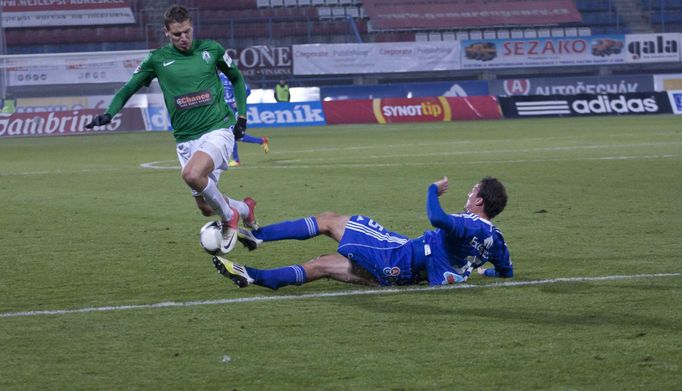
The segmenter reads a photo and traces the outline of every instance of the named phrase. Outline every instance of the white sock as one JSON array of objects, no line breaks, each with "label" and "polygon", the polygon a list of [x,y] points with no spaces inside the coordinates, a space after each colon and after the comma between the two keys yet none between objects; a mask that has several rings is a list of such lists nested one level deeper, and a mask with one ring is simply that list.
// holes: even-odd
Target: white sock
[{"label": "white sock", "polygon": [[236,200],[231,198],[226,195],[224,196],[227,197],[229,201],[229,205],[233,208],[235,208],[243,219],[248,217],[249,211],[248,205],[242,201]]},{"label": "white sock", "polygon": [[208,178],[208,183],[205,189],[201,193],[204,199],[221,217],[224,221],[228,221],[232,216],[232,212],[229,205],[218,188],[215,182],[210,178]]}]

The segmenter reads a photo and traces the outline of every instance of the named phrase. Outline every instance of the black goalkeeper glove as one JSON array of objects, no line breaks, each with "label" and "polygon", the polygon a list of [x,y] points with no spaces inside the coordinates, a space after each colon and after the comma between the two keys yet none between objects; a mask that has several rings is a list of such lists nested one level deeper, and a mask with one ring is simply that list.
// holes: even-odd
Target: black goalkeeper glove
[{"label": "black goalkeeper glove", "polygon": [[235,139],[235,140],[239,140],[244,137],[245,133],[246,135],[247,122],[246,118],[242,117],[238,117],[237,119],[237,123],[235,124],[233,128],[233,132]]},{"label": "black goalkeeper glove", "polygon": [[91,129],[95,126],[102,126],[110,123],[111,121],[111,116],[108,114],[101,114],[103,115],[98,115],[89,123],[84,126],[86,127],[84,128]]}]

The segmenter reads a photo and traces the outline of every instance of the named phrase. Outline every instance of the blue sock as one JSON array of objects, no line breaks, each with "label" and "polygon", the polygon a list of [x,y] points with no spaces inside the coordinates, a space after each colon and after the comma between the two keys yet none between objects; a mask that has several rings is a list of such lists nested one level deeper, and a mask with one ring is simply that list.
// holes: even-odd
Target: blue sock
[{"label": "blue sock", "polygon": [[306,282],[306,273],[302,266],[298,265],[287,266],[287,267],[265,270],[261,270],[248,267],[245,267],[250,277],[254,279],[255,284],[275,290],[283,286],[292,285],[300,285]]},{"label": "blue sock", "polygon": [[261,144],[263,143],[263,139],[261,137],[257,137],[249,135],[250,134],[246,134],[238,141],[249,143]]},{"label": "blue sock", "polygon": [[240,160],[238,150],[237,142],[235,140],[232,154],[232,160],[239,162],[240,162]]},{"label": "blue sock", "polygon": [[252,231],[252,232],[255,237],[264,241],[272,241],[292,239],[301,240],[305,240],[319,235],[319,228],[315,217],[313,216],[291,221],[286,221],[262,227],[260,229]]}]

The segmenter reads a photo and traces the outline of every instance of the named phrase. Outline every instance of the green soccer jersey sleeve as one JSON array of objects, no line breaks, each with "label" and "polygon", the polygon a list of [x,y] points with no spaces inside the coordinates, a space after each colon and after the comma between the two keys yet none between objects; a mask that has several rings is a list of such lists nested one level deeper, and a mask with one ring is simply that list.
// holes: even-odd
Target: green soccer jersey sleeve
[{"label": "green soccer jersey sleeve", "polygon": [[195,139],[210,131],[221,128],[226,128],[236,123],[234,115],[223,99],[224,90],[217,73],[218,70],[226,74],[234,84],[239,113],[246,113],[246,97],[243,77],[232,60],[220,44],[212,40],[195,40],[191,49],[186,52],[180,52],[173,45],[169,44],[152,52],[138,67],[129,81],[117,93],[107,111],[112,116],[120,110],[131,95],[144,85],[148,85],[154,78],[158,79],[170,117],[176,142],[180,142]]}]

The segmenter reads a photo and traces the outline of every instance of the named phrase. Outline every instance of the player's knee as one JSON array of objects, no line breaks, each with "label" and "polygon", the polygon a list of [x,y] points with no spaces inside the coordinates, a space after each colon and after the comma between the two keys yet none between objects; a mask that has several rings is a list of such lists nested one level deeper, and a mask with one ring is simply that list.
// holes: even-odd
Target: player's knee
[{"label": "player's knee", "polygon": [[184,169],[181,174],[181,176],[184,182],[190,186],[190,187],[195,188],[197,183],[200,181],[201,177],[200,173],[198,171],[189,169]]},{"label": "player's knee", "polygon": [[332,227],[336,225],[341,215],[330,211],[319,213],[315,216],[320,232],[325,234],[329,232]]},{"label": "player's knee", "polygon": [[315,217],[318,222],[318,225],[322,224],[325,225],[333,224],[339,219],[344,216],[338,214],[338,213],[330,211],[325,211],[327,212],[318,213]]}]

